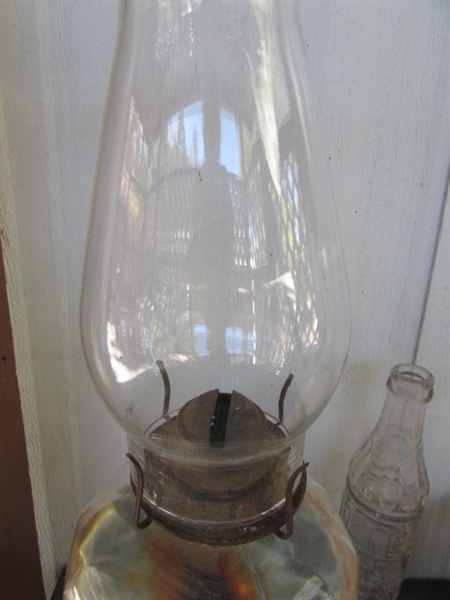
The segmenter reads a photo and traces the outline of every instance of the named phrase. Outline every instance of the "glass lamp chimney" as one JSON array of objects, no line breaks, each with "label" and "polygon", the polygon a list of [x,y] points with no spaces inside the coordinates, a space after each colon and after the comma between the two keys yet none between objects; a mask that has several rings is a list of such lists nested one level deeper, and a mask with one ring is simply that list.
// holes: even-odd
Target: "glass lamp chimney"
[{"label": "glass lamp chimney", "polygon": [[143,476],[143,505],[150,515],[181,535],[211,541],[206,531],[228,543],[268,533],[260,525],[260,515],[276,515],[285,500],[286,486],[302,462],[304,433],[326,405],[337,385],[348,348],[350,323],[347,285],[328,174],[298,21],[296,2],[199,0],[147,2],[128,0],[124,6],[99,155],[83,284],[81,323],[83,345],[90,372],[109,410],[126,430],[135,463],[132,479],[136,488]]}]

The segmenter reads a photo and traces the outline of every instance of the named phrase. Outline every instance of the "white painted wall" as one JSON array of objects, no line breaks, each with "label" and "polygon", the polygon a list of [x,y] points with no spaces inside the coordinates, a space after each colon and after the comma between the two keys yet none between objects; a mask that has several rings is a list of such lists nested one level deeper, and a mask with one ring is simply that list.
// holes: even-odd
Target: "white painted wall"
[{"label": "white painted wall", "polygon": [[[445,0],[395,2],[302,1],[303,27],[320,106],[325,122],[324,133],[347,258],[353,310],[352,346],[343,378],[333,401],[310,431],[306,447],[312,473],[327,489],[338,507],[349,459],[376,422],[384,401],[384,384],[392,364],[412,360],[417,350],[418,363],[433,370],[437,380],[435,398],[429,406],[423,444],[432,489],[409,570],[409,576],[450,577],[448,529],[450,522],[449,367],[449,215],[440,227],[449,163],[449,3]],[[125,446],[124,434],[105,410],[89,378],[82,355],[78,327],[78,303],[87,224],[99,135],[115,39],[119,2],[61,0],[3,1],[0,9],[2,88],[2,110],[0,114],[1,164],[1,226],[18,365],[46,587],[49,594],[67,556],[75,522],[82,507],[124,460]]]}]

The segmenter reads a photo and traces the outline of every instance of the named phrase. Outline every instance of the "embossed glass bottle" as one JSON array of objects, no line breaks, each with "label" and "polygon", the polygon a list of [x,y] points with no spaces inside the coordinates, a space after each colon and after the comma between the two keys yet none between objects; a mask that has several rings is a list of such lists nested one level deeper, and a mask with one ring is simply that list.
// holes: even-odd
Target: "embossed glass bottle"
[{"label": "embossed glass bottle", "polygon": [[423,458],[422,433],[426,407],[433,395],[434,376],[424,368],[410,364],[394,366],[387,381],[387,397],[379,421],[370,436],[357,451],[351,460],[340,512],[355,545],[360,562],[359,581],[359,600],[393,600],[397,598],[413,541],[415,530],[429,492],[429,483]]}]

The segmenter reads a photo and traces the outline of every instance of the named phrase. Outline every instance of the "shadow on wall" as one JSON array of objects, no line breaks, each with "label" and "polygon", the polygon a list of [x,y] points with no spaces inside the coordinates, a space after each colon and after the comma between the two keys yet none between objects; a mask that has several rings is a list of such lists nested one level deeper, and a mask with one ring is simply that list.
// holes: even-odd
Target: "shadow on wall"
[{"label": "shadow on wall", "polygon": [[[439,498],[429,499],[420,520],[416,537],[410,557],[406,574],[407,578],[413,572],[415,577],[421,577],[420,566],[423,561],[423,555],[426,550],[428,557],[427,565],[432,565],[432,573],[427,571],[426,576],[429,578],[438,578],[448,571],[450,564],[450,537],[446,535],[446,544],[443,549],[442,543],[437,544],[435,538],[437,532],[444,528],[447,532],[450,524],[450,494]],[[433,483],[431,480],[430,484],[431,492],[433,488]],[[443,473],[442,477],[448,477],[448,473]]]},{"label": "shadow on wall", "polygon": [[310,472],[328,491],[335,507],[339,508],[348,469],[350,458],[374,428],[381,413],[386,394],[385,383],[389,373],[385,365],[374,362],[353,363],[345,369],[336,391],[330,402],[306,435],[306,447],[305,458],[311,463]]}]

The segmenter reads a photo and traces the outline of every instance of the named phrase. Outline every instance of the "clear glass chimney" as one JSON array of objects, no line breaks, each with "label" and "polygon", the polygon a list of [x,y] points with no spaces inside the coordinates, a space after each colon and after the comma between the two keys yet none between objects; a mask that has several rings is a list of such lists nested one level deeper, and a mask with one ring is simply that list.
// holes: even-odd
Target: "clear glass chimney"
[{"label": "clear glass chimney", "polygon": [[99,156],[84,277],[81,312],[83,346],[91,374],[109,410],[128,433],[134,488],[143,483],[142,507],[153,518],[181,536],[210,543],[227,544],[259,538],[284,525],[287,488],[299,489],[304,433],[323,410],[337,385],[347,352],[350,323],[347,285],[329,179],[297,16],[298,2],[197,0],[145,2],[128,0],[124,7]]}]

